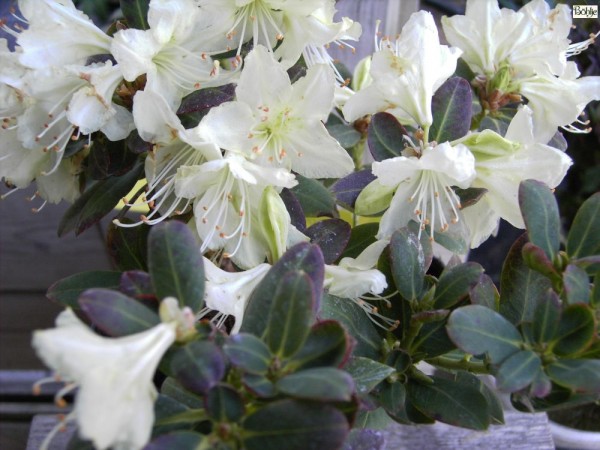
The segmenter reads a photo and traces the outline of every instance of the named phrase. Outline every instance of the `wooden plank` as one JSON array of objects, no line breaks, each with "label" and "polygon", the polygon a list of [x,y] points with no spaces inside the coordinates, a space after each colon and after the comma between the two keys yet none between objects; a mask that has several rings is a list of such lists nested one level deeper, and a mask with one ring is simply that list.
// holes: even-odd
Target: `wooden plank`
[{"label": "wooden plank", "polygon": [[28,332],[6,332],[2,331],[0,334],[0,369],[17,370],[22,370],[26,369],[35,370],[42,370],[45,368],[42,362],[39,360],[31,346],[31,334]]},{"label": "wooden plank", "polygon": [[3,420],[0,423],[0,449],[5,450],[21,450],[25,448],[27,444],[30,427],[30,421],[20,422],[16,422]]},{"label": "wooden plank", "polygon": [[25,332],[29,333],[37,329],[53,328],[56,316],[63,310],[62,306],[47,299],[44,293],[19,293],[0,293],[0,329],[4,332]]},{"label": "wooden plank", "polygon": [[[29,438],[27,444],[26,450],[39,450],[41,444],[46,437],[54,428],[58,422],[57,417],[53,415],[39,415],[34,417],[31,427]],[[73,423],[70,423],[60,432],[54,437],[47,448],[49,450],[65,450],[69,441],[75,432],[75,427]]]},{"label": "wooden plank", "polygon": [[[51,377],[52,373],[47,370],[0,370],[0,396],[4,399],[8,399],[16,397],[21,398],[32,396],[32,386],[38,381],[42,379]],[[65,384],[57,382],[55,383],[46,383],[42,385],[40,395],[45,396],[53,396]]]}]

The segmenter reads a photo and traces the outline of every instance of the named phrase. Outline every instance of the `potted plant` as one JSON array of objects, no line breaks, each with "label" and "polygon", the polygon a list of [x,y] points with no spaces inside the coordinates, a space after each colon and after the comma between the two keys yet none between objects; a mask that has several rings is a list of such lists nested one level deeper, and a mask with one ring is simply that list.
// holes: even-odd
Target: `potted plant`
[{"label": "potted plant", "polygon": [[[351,19],[335,20],[333,0],[297,3],[121,0],[121,18],[104,34],[68,1],[21,2],[14,14],[24,25],[3,28],[16,36],[16,49],[3,51],[2,177],[15,191],[35,182],[43,202],[73,201],[59,226],[59,234],[83,232],[107,214],[115,215],[106,239],[116,270],[77,273],[50,286],[47,297],[65,306],[54,328],[34,333],[33,348],[66,385],[55,397],[59,405],[77,388],[73,406],[63,420],[77,425],[74,448],[128,448],[317,449],[383,447],[368,430],[392,424],[430,424],[436,421],[480,431],[504,421],[503,409],[495,393],[477,375],[490,375],[521,411],[543,411],[600,399],[600,340],[598,336],[600,237],[600,193],[585,200],[563,240],[558,206],[553,193],[572,163],[557,127],[572,131],[586,104],[598,96],[599,77],[577,77],[568,57],[592,44],[593,39],[571,45],[567,38],[571,22],[568,8],[535,1],[516,11],[501,10],[495,1],[469,2],[466,14],[442,20],[449,45],[441,45],[432,15],[423,11],[413,14],[397,38],[380,37],[374,55],[359,65],[350,85],[326,52],[329,44],[348,45],[361,31]],[[499,290],[481,265],[454,257],[445,265],[433,261],[436,245],[462,256],[492,235],[502,218],[527,231],[513,245],[504,262]],[[62,424],[58,425],[41,446],[46,448]],[[373,161],[364,164],[366,147]]]}]

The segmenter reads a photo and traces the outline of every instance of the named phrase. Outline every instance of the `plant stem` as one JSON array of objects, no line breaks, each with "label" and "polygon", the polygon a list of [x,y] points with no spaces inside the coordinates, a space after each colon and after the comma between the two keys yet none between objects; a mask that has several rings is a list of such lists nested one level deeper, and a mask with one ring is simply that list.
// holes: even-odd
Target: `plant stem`
[{"label": "plant stem", "polygon": [[483,362],[475,362],[464,360],[457,360],[441,356],[440,357],[436,357],[424,360],[428,363],[433,365],[442,367],[447,369],[456,370],[465,370],[469,372],[480,374],[489,374],[490,372],[487,365]]}]

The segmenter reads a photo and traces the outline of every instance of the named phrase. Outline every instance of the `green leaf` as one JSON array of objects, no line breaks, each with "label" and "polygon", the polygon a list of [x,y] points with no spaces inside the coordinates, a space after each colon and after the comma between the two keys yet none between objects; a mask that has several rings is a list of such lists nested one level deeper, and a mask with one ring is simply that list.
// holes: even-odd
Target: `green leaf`
[{"label": "green leaf", "polygon": [[519,324],[523,322],[534,322],[534,310],[539,303],[545,299],[547,291],[552,288],[550,280],[543,275],[529,268],[525,263],[522,256],[522,250],[527,241],[527,237],[524,233],[512,246],[507,256],[502,269],[500,289],[500,312],[514,324]]},{"label": "green leaf", "polygon": [[371,121],[368,128],[368,135],[367,140],[370,151],[375,161],[381,161],[390,158],[401,156],[401,153],[404,149],[404,140],[403,136],[408,134],[404,128],[393,115],[385,112],[375,114],[371,117]]},{"label": "green leaf", "polygon": [[350,337],[342,326],[338,322],[329,320],[320,321],[313,326],[302,348],[294,355],[293,360],[289,363],[298,369],[304,369],[325,366],[340,367],[347,359],[352,349],[352,342]]},{"label": "green leaf", "polygon": [[482,188],[470,188],[462,189],[455,186],[453,189],[460,199],[460,203],[463,209],[473,205],[480,201],[488,191],[488,189]]},{"label": "green leaf", "polygon": [[52,285],[47,291],[46,296],[51,300],[74,309],[79,309],[78,297],[86,290],[92,288],[118,289],[120,285],[121,273],[114,271],[91,271],[76,274],[60,280]]},{"label": "green leaf", "polygon": [[87,290],[79,297],[79,304],[81,309],[95,326],[108,335],[114,337],[119,337],[142,332],[159,324],[160,320],[156,313],[139,302],[116,291],[107,289],[100,289],[96,288]]},{"label": "green leaf", "polygon": [[600,360],[596,359],[564,359],[552,364],[547,367],[546,372],[551,379],[556,383],[580,393],[600,393]]},{"label": "green leaf", "polygon": [[266,376],[253,374],[245,374],[242,378],[242,382],[245,388],[254,395],[258,397],[265,398],[269,398],[274,397],[277,393],[273,382],[269,380]]},{"label": "green leaf", "polygon": [[522,249],[522,256],[525,263],[528,267],[544,275],[552,280],[560,280],[560,276],[556,270],[552,261],[548,257],[545,251],[541,248],[529,242],[526,242]]},{"label": "green leaf", "polygon": [[335,199],[332,193],[317,180],[304,177],[302,175],[296,174],[297,185],[291,189],[300,203],[304,212],[307,217],[319,217],[323,216],[336,217],[338,216]]},{"label": "green leaf", "polygon": [[563,279],[564,291],[566,295],[567,304],[576,304],[578,303],[589,304],[591,291],[589,276],[585,270],[573,264],[569,264],[563,273]]},{"label": "green leaf", "polygon": [[499,300],[500,296],[496,287],[491,278],[487,274],[482,274],[477,284],[473,288],[470,293],[470,298],[472,303],[490,308],[491,309],[497,311],[498,309]]},{"label": "green leaf", "polygon": [[[134,227],[123,227],[110,223],[107,235],[107,248],[110,256],[113,262],[118,269],[123,271],[134,270],[147,270],[147,242],[150,226],[144,224]],[[131,223],[130,219],[122,219],[121,223]]]},{"label": "green leaf", "polygon": [[379,359],[381,344],[381,339],[373,324],[369,319],[364,311],[350,299],[344,299],[327,294],[323,295],[323,302],[320,314],[320,320],[329,319],[339,321],[356,341],[356,345],[353,351],[353,356],[362,356],[376,360]]},{"label": "green leaf", "polygon": [[379,395],[379,402],[391,418],[395,421],[404,424],[410,424],[411,420],[407,413],[407,394],[405,385],[399,382],[391,383],[386,382],[382,384]]},{"label": "green leaf", "polygon": [[437,420],[451,425],[478,430],[486,430],[490,423],[490,417],[487,402],[482,393],[474,387],[434,376],[430,378],[435,382],[431,384],[409,383],[407,390],[409,398],[413,405],[424,414]]},{"label": "green leaf", "polygon": [[532,324],[533,339],[538,343],[543,343],[550,342],[556,334],[560,320],[561,310],[561,306],[559,297],[553,290],[549,290],[544,301],[541,301],[536,308],[534,315],[536,319]]},{"label": "green leaf", "polygon": [[566,247],[567,252],[570,258],[578,258],[600,254],[600,192],[597,192],[586,200],[580,208],[577,213],[572,224],[568,237]]},{"label": "green leaf", "polygon": [[353,427],[355,429],[365,429],[378,430],[387,428],[391,424],[393,423],[391,417],[386,412],[384,408],[380,407],[373,410],[360,409],[356,417]]},{"label": "green leaf", "polygon": [[177,111],[177,115],[180,117],[182,124],[185,128],[193,128],[197,126],[200,121],[211,109],[223,103],[234,100],[235,96],[235,84],[226,84],[221,86],[200,89],[195,91],[184,97]]},{"label": "green leaf", "polygon": [[262,334],[263,338],[273,353],[281,358],[288,358],[294,355],[304,344],[310,331],[310,327],[312,320],[313,303],[314,303],[312,282],[306,274],[298,271],[294,271],[286,274],[281,280],[273,294],[273,298],[267,321],[267,325]]},{"label": "green leaf", "polygon": [[393,197],[397,187],[384,185],[376,179],[365,186],[358,195],[354,204],[354,211],[357,215],[364,216],[374,216],[379,215],[390,206]]},{"label": "green leaf", "polygon": [[596,308],[600,308],[600,271],[597,271],[597,272],[594,277],[594,284],[593,289],[591,295],[591,305]]},{"label": "green leaf", "polygon": [[519,204],[528,233],[530,242],[535,245],[543,249],[547,256],[552,261],[558,252],[560,244],[560,219],[557,202],[551,190],[542,182],[535,180],[525,180],[520,183],[519,190]]},{"label": "green leaf", "polygon": [[204,446],[205,435],[190,431],[175,431],[173,432],[158,436],[145,446],[143,450],[164,450],[169,449],[192,450],[201,450]]},{"label": "green leaf", "polygon": [[373,175],[371,169],[365,169],[350,174],[345,177],[338,180],[329,188],[335,196],[337,203],[350,210],[354,209],[357,198],[360,194],[370,183],[376,179],[375,175]]},{"label": "green leaf", "polygon": [[480,305],[469,305],[455,310],[450,316],[447,326],[447,332],[454,343],[463,351],[475,355],[488,354],[493,363],[498,364],[511,355],[521,349],[522,339],[517,329],[501,315],[492,310]]},{"label": "green leaf", "polygon": [[351,376],[347,373],[339,369],[328,367],[308,369],[293,373],[283,377],[276,382],[276,388],[283,393],[296,398],[318,401],[329,402],[349,402],[354,391],[354,382]]},{"label": "green leaf", "polygon": [[88,168],[86,173],[91,179],[98,180],[102,180],[112,176],[118,176],[130,171],[137,159],[137,155],[129,150],[125,139],[118,141],[111,141],[103,135],[100,134],[95,137],[88,156]]},{"label": "green leaf", "polygon": [[507,392],[516,392],[528,386],[536,377],[541,367],[541,359],[537,354],[529,350],[525,350],[513,354],[504,361],[499,368],[496,374],[497,387],[502,391]]},{"label": "green leaf", "polygon": [[376,241],[375,237],[378,231],[379,225],[378,223],[368,223],[359,225],[352,228],[349,241],[341,257],[347,257],[356,258],[361,254],[363,250]]},{"label": "green leaf", "polygon": [[434,308],[439,309],[450,308],[468,296],[471,289],[476,286],[480,278],[484,271],[483,267],[476,263],[470,262],[455,266],[445,270],[442,274],[437,285],[434,298]]},{"label": "green leaf", "polygon": [[174,297],[178,300],[180,307],[188,306],[193,311],[201,311],[204,301],[204,287],[205,279],[202,255],[194,237],[185,223],[175,221],[161,223],[153,227],[148,237],[148,260],[149,270],[157,297],[161,299],[168,297]]},{"label": "green leaf", "polygon": [[417,235],[413,233],[407,228],[402,228],[393,234],[390,242],[392,270],[394,281],[397,289],[402,296],[408,300],[415,300],[420,299],[424,288],[425,264],[425,256]]},{"label": "green leaf", "polygon": [[144,165],[139,162],[132,170],[121,176],[114,176],[97,182],[88,189],[71,205],[62,218],[58,228],[58,235],[62,236],[74,229],[76,235],[80,234],[85,230],[95,224],[113,209],[123,197],[127,195],[143,175]]},{"label": "green leaf", "polygon": [[485,398],[488,405],[488,408],[491,421],[497,424],[504,424],[504,409],[501,401],[496,394],[494,390],[490,389],[482,380],[481,378],[465,371],[459,370],[454,374],[455,380],[458,384],[471,386],[478,390]]},{"label": "green leaf", "polygon": [[233,365],[249,373],[260,374],[266,374],[271,363],[272,356],[268,348],[264,342],[257,337],[253,335],[245,333],[239,333],[229,337],[223,347],[223,351]]},{"label": "green leaf", "polygon": [[[426,358],[431,358],[437,356],[443,355],[456,348],[455,345],[449,337],[445,326],[447,321],[443,320],[426,323],[422,325],[417,336],[414,340],[411,348],[421,354]],[[446,309],[444,312],[446,315],[449,313]]]},{"label": "green leaf", "polygon": [[270,403],[247,417],[243,424],[243,445],[246,450],[307,450],[329,450],[341,447],[349,431],[349,425],[343,413],[332,406],[325,404],[316,404],[287,399]]},{"label": "green leaf", "polygon": [[580,304],[574,304],[566,307],[563,311],[555,338],[557,342],[553,348],[554,353],[561,355],[574,355],[585,350],[592,342],[594,336],[596,324],[593,310],[586,305]]},{"label": "green leaf", "polygon": [[202,397],[194,394],[186,389],[172,377],[167,377],[160,387],[160,393],[173,399],[187,407],[193,409],[199,409],[204,408],[204,403]]},{"label": "green leaf", "polygon": [[174,378],[184,387],[190,391],[197,394],[204,394],[221,380],[225,373],[225,359],[219,348],[214,343],[207,341],[192,341],[174,352],[170,362],[170,369]]},{"label": "green leaf", "polygon": [[361,135],[352,125],[342,124],[338,123],[338,124],[327,125],[327,129],[330,135],[337,140],[344,149],[350,149],[360,142]]},{"label": "green leaf", "polygon": [[429,140],[438,142],[439,143],[456,140],[466,135],[470,128],[472,112],[472,96],[471,87],[468,81],[459,77],[452,77],[447,80],[438,88],[433,97],[431,107],[432,107],[433,121],[429,133]]},{"label": "green leaf", "polygon": [[365,395],[372,391],[376,386],[390,375],[395,372],[395,369],[385,364],[380,363],[368,358],[360,357],[353,357],[344,368],[352,377],[356,386],[357,393],[360,395]]},{"label": "green leaf", "polygon": [[245,410],[244,402],[239,392],[235,390],[232,386],[221,384],[210,389],[205,396],[205,403],[206,411],[212,419],[218,422],[238,422],[244,416]]},{"label": "green leaf", "polygon": [[120,4],[123,15],[127,21],[128,28],[134,28],[142,30],[148,30],[149,28],[147,17],[149,6],[149,0],[120,0]]},{"label": "green leaf", "polygon": [[345,220],[334,218],[320,221],[314,224],[305,230],[304,234],[309,237],[311,243],[319,246],[323,254],[325,264],[333,264],[341,255],[349,241],[351,230],[351,226]]}]

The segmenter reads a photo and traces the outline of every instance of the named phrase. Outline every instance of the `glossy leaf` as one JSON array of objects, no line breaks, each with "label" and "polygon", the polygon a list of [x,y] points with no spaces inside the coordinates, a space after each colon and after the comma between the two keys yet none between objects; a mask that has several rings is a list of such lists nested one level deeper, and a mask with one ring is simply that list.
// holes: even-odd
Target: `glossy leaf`
[{"label": "glossy leaf", "polygon": [[429,141],[435,141],[439,143],[456,140],[464,136],[468,133],[470,128],[472,111],[471,107],[472,101],[472,96],[471,87],[468,81],[459,77],[452,77],[447,80],[438,88],[433,96],[431,105],[433,117],[433,122],[430,129],[429,136]]},{"label": "glossy leaf", "polygon": [[536,180],[525,180],[520,183],[519,190],[519,204],[528,233],[529,241],[533,244],[543,249],[547,256],[552,261],[559,249],[560,243],[560,219],[557,202],[548,186],[541,182]]},{"label": "glossy leaf", "polygon": [[333,264],[340,256],[344,250],[350,238],[351,226],[345,221],[341,219],[327,219],[314,224],[305,230],[304,234],[310,238],[311,243],[319,246],[323,254],[325,264]]},{"label": "glossy leaf", "polygon": [[412,300],[419,299],[423,293],[425,270],[425,256],[417,235],[411,232],[406,227],[395,232],[392,236],[390,244],[392,269],[393,278],[397,289],[402,296],[408,300]]},{"label": "glossy leaf", "polygon": [[244,416],[245,410],[244,402],[240,394],[230,385],[220,384],[210,389],[206,394],[205,399],[205,408],[210,417],[217,422],[237,422]]},{"label": "glossy leaf", "polygon": [[[117,268],[122,271],[135,270],[147,270],[147,240],[150,226],[144,224],[134,227],[123,227],[110,223],[107,235],[107,248],[112,261]],[[122,223],[130,223],[130,220],[122,219]]]},{"label": "glossy leaf", "polygon": [[600,192],[597,192],[585,201],[576,214],[569,233],[566,246],[567,254],[572,258],[578,258],[600,254]]},{"label": "glossy leaf", "polygon": [[207,341],[193,341],[175,351],[170,362],[170,369],[174,378],[183,386],[192,392],[199,394],[204,394],[221,380],[225,373],[225,360],[221,351],[214,343]]},{"label": "glossy leaf", "polygon": [[496,394],[497,391],[490,388],[482,381],[482,377],[476,376],[468,372],[460,370],[453,375],[457,383],[473,387],[479,391],[484,396],[486,400],[491,421],[496,424],[505,424],[504,415],[504,409],[501,401]]},{"label": "glossy leaf", "polygon": [[371,170],[369,168],[353,173],[345,177],[340,179],[333,184],[330,189],[335,196],[337,203],[353,211],[356,200],[361,191],[370,183],[376,179]]},{"label": "glossy leaf", "polygon": [[555,383],[573,390],[577,392],[592,393],[600,394],[600,360],[596,359],[564,359],[548,366],[546,370],[547,374]]},{"label": "glossy leaf", "polygon": [[552,288],[550,280],[541,274],[529,268],[525,263],[522,256],[522,250],[527,241],[527,235],[522,235],[512,246],[507,256],[502,269],[500,289],[500,312],[514,324],[519,324],[523,322],[531,322],[535,319],[533,314],[537,305],[544,299],[548,290]]},{"label": "glossy leaf", "polygon": [[375,237],[378,231],[379,225],[378,223],[368,223],[359,225],[352,228],[349,241],[341,257],[347,257],[356,258],[361,254],[363,250],[376,241]]},{"label": "glossy leaf", "polygon": [[472,289],[470,293],[471,303],[483,306],[496,311],[498,310],[500,296],[498,291],[491,278],[485,274],[482,275],[477,283]]},{"label": "glossy leaf", "polygon": [[303,345],[310,331],[314,299],[312,283],[307,275],[295,270],[284,275],[273,294],[273,298],[265,329],[262,335],[265,342],[273,353],[281,358],[288,358],[294,355]]},{"label": "glossy leaf", "polygon": [[541,359],[537,354],[529,350],[524,350],[513,354],[504,361],[499,368],[496,374],[497,387],[502,391],[509,392],[515,392],[520,390],[532,383],[541,368]]},{"label": "glossy leaf", "polygon": [[277,390],[292,397],[310,400],[328,402],[349,402],[354,391],[354,382],[351,376],[347,373],[339,369],[328,367],[321,367],[303,370],[285,376],[277,381],[276,386]]},{"label": "glossy leaf", "polygon": [[93,324],[109,336],[118,337],[129,335],[142,332],[160,323],[159,316],[153,311],[139,302],[116,291],[105,289],[100,289],[96,288],[87,290],[79,297],[79,304],[81,309]]},{"label": "glossy leaf", "polygon": [[144,164],[137,164],[132,170],[123,175],[111,177],[97,182],[83,193],[67,210],[62,218],[58,228],[58,235],[62,236],[73,230],[77,236],[96,223],[112,210],[120,202],[123,197],[127,195],[143,175]]},{"label": "glossy leaf", "polygon": [[268,348],[263,341],[253,335],[245,333],[239,333],[229,337],[223,347],[223,351],[233,365],[249,373],[262,374],[266,373],[271,363],[272,356]]},{"label": "glossy leaf", "polygon": [[149,274],[142,271],[127,271],[122,274],[120,280],[119,291],[124,294],[139,301],[141,303],[154,310],[158,309],[159,304],[158,300],[154,294],[154,292]]},{"label": "glossy leaf", "polygon": [[119,289],[121,273],[114,271],[91,271],[76,274],[62,279],[50,286],[46,294],[50,300],[60,303],[61,305],[75,309],[79,309],[78,297],[87,289],[94,288]]},{"label": "glossy leaf", "polygon": [[591,291],[589,276],[585,270],[573,264],[569,264],[563,273],[563,282],[566,299],[568,304],[576,304],[578,303],[589,304]]},{"label": "glossy leaf", "polygon": [[225,85],[197,90],[184,97],[176,113],[183,116],[182,121],[194,119],[184,125],[195,126],[203,116],[207,114],[210,109],[220,105],[220,104],[234,100],[235,96],[235,84],[225,84]]},{"label": "glossy leaf", "polygon": [[147,17],[149,6],[149,0],[120,0],[120,4],[123,15],[126,18],[129,28],[134,28],[144,30],[150,29],[149,28]]},{"label": "glossy leaf", "polygon": [[[443,355],[455,349],[456,345],[454,343],[449,337],[445,326],[447,322],[444,320],[434,322],[424,323],[421,327],[417,336],[414,340],[411,348],[428,358]],[[444,312],[448,315],[448,310]]]},{"label": "glossy leaf", "polygon": [[290,214],[291,224],[296,227],[299,231],[303,232],[306,228],[306,218],[301,204],[294,193],[288,188],[284,188],[279,194],[281,198],[284,203],[289,214]]},{"label": "glossy leaf", "polygon": [[470,305],[454,310],[450,316],[447,326],[448,335],[457,346],[465,352],[476,355],[488,354],[493,363],[499,364],[509,356],[520,350],[522,343],[521,336],[516,328],[501,315],[492,310],[480,305]]},{"label": "glossy leaf", "polygon": [[435,308],[440,309],[449,308],[462,300],[468,296],[471,289],[475,287],[484,271],[483,267],[477,263],[469,262],[445,270],[442,274],[437,285],[434,298],[434,304]]},{"label": "glossy leaf", "polygon": [[591,343],[593,339],[596,325],[593,310],[585,305],[577,304],[566,307],[563,311],[555,338],[558,341],[553,348],[555,353],[561,355],[574,355],[586,349]]},{"label": "glossy leaf", "polygon": [[245,374],[242,378],[242,382],[245,388],[254,395],[258,397],[265,398],[269,398],[274,397],[277,393],[274,383],[270,381],[267,377],[263,375],[251,374]]},{"label": "glossy leaf", "polygon": [[86,173],[92,180],[103,180],[111,176],[117,176],[122,175],[132,169],[137,159],[137,155],[129,151],[126,140],[115,141],[111,141],[103,135],[99,134],[94,139],[94,144],[90,147],[90,151],[87,157],[88,165]]},{"label": "glossy leaf", "polygon": [[185,406],[192,409],[197,409],[204,408],[204,403],[202,397],[191,392],[186,389],[177,381],[171,377],[167,377],[160,387],[160,391],[161,395],[167,396],[175,400]]},{"label": "glossy leaf", "polygon": [[371,359],[362,357],[354,357],[349,362],[344,369],[352,376],[355,384],[357,393],[360,395],[365,395],[372,391],[376,386],[390,375],[396,371],[394,368],[388,365],[380,363]]},{"label": "glossy leaf", "polygon": [[551,279],[560,279],[560,278],[552,262],[548,257],[545,251],[541,248],[529,242],[526,242],[522,249],[522,254],[523,260],[528,267],[542,274]]},{"label": "glossy leaf", "polygon": [[356,341],[356,345],[353,352],[353,356],[362,356],[377,360],[379,356],[381,344],[381,339],[373,324],[362,309],[352,301],[348,299],[343,299],[327,294],[323,296],[323,302],[320,314],[320,319],[329,319],[339,321]]},{"label": "glossy leaf", "polygon": [[271,403],[261,408],[246,418],[243,424],[243,446],[248,450],[307,450],[329,450],[341,447],[349,431],[349,425],[343,413],[332,406],[324,404],[315,404],[287,399]]},{"label": "glossy leaf", "polygon": [[538,343],[543,343],[550,342],[556,334],[560,320],[561,310],[561,304],[558,296],[554,291],[549,290],[544,301],[541,301],[537,306],[534,314],[536,319],[532,324],[533,339]]},{"label": "glossy leaf", "polygon": [[157,297],[161,299],[168,297],[174,297],[178,300],[180,307],[188,306],[194,311],[201,311],[204,301],[204,270],[202,256],[195,239],[185,223],[175,221],[161,223],[153,227],[148,239],[148,262],[149,270]]},{"label": "glossy leaf", "polygon": [[407,398],[407,394],[405,385],[399,382],[391,383],[384,382],[382,385],[380,390],[379,401],[382,406],[388,414],[394,421],[405,424],[410,424],[411,422],[406,410]]},{"label": "glossy leaf", "polygon": [[307,217],[320,217],[322,216],[337,217],[338,213],[336,207],[335,200],[332,193],[327,189],[317,180],[304,177],[296,173],[296,177],[298,184],[290,190],[294,193],[300,203],[304,212]]},{"label": "glossy leaf", "polygon": [[488,190],[484,188],[472,188],[462,189],[455,186],[453,189],[460,199],[460,203],[463,209],[475,204],[484,197]]},{"label": "glossy leaf", "polygon": [[347,359],[352,349],[352,342],[350,337],[345,330],[337,321],[325,320],[317,323],[312,327],[306,340],[302,348],[294,355],[292,364],[299,369],[304,369],[323,366],[340,367]]},{"label": "glossy leaf", "polygon": [[312,282],[315,312],[318,308],[323,291],[324,269],[323,255],[318,246],[305,243],[300,243],[289,249],[269,271],[253,292],[248,300],[241,328],[241,332],[246,332],[261,337],[267,326],[269,312],[273,303],[273,294],[282,278],[290,271],[301,271],[307,274]]},{"label": "glossy leaf", "polygon": [[371,117],[371,121],[368,128],[368,135],[367,140],[370,151],[375,161],[381,161],[390,158],[400,156],[405,144],[403,136],[408,134],[404,128],[393,115],[385,112],[375,114]]}]

